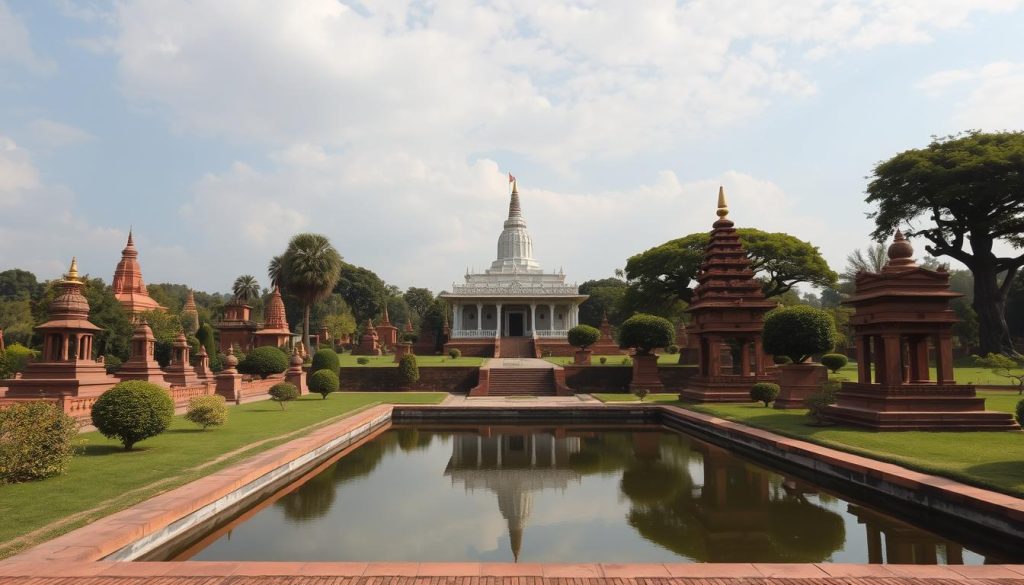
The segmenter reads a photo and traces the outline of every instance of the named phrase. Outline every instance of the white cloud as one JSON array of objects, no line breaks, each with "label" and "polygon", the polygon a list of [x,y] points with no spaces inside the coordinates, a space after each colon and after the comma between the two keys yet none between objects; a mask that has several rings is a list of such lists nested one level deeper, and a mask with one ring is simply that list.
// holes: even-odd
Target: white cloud
[{"label": "white cloud", "polygon": [[916,87],[932,97],[954,95],[958,98],[952,114],[952,123],[959,128],[978,128],[988,130],[1018,129],[1024,126],[1024,63],[1016,62],[998,61],[973,69],[959,69],[939,71],[930,75],[919,82]]},{"label": "white cloud", "polygon": [[0,0],[0,65],[6,62],[15,64],[37,74],[51,73],[56,67],[53,60],[38,56],[32,48],[29,31],[19,16],[12,12],[4,0]]},{"label": "white cloud", "polygon": [[76,127],[52,120],[40,118],[32,121],[28,127],[29,132],[33,141],[43,147],[54,148],[78,144],[95,139],[92,135],[86,131]]}]

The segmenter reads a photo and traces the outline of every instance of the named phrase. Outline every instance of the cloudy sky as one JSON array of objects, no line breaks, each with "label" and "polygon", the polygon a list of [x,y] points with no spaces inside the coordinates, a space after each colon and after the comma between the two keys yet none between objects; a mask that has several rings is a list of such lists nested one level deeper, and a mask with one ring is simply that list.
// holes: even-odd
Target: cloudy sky
[{"label": "cloudy sky", "polygon": [[725,185],[737,224],[791,233],[816,244],[837,270],[849,250],[869,244],[863,191],[873,164],[903,149],[926,145],[930,137],[968,129],[1024,129],[1024,2],[1009,0],[722,0],[617,2],[533,0],[407,2],[403,0],[205,1],[0,0],[0,269],[21,267],[53,279],[78,255],[82,270],[110,279],[128,231],[133,225],[147,282],[181,282],[207,291],[227,291],[237,274],[253,273],[266,283],[265,264],[297,230],[325,232],[348,261],[368,267],[398,286],[447,287],[469,267],[482,270],[491,261],[507,206],[507,172],[517,175],[539,262],[577,281],[608,276],[630,255],[674,237],[710,228],[718,184]]}]

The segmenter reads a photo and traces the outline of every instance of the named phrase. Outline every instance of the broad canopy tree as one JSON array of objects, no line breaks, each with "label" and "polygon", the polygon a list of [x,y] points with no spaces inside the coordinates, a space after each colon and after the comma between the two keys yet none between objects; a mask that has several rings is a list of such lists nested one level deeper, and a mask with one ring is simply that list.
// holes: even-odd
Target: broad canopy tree
[{"label": "broad canopy tree", "polygon": [[342,271],[342,258],[325,235],[310,233],[302,233],[293,237],[284,253],[272,259],[268,267],[268,272],[272,282],[300,301],[303,306],[303,345],[311,348],[309,336],[310,314],[312,305],[323,300],[329,296],[338,282]]},{"label": "broad canopy tree", "polygon": [[[980,355],[995,353],[1016,356],[1005,318],[1006,300],[1024,260],[1024,253],[1019,253],[1024,241],[1024,132],[983,133],[971,132],[935,139],[925,148],[907,150],[877,165],[867,189],[867,202],[878,206],[872,215],[876,228],[872,235],[878,242],[889,238],[897,227],[904,227],[906,235],[922,237],[929,242],[924,248],[933,256],[947,256],[964,264],[974,276],[974,308],[978,318]],[[1014,252],[1005,254],[998,252],[999,244],[1012,246]]]},{"label": "broad canopy tree", "polygon": [[[624,271],[628,282],[625,302],[633,308],[662,313],[659,308],[681,307],[681,303],[689,303],[706,246],[710,241],[710,232],[700,232],[670,241],[629,258]],[[771,297],[785,293],[799,282],[822,287],[835,286],[838,277],[821,255],[817,247],[786,233],[770,233],[751,228],[740,228],[737,232],[751,260],[751,267],[761,282],[766,296]]]}]

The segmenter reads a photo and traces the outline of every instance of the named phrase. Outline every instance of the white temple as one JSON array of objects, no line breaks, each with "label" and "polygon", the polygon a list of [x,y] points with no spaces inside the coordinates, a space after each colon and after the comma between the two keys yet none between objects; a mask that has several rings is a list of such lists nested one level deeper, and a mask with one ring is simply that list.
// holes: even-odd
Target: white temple
[{"label": "white temple", "polygon": [[564,273],[545,273],[533,255],[533,242],[523,218],[517,186],[513,181],[509,212],[497,244],[497,257],[483,274],[466,272],[464,284],[453,284],[451,292],[445,291],[440,294],[453,308],[454,320],[452,324],[451,339],[492,339],[496,337],[565,338],[569,329],[578,324],[579,305],[589,296],[579,294],[578,284],[566,284]]}]

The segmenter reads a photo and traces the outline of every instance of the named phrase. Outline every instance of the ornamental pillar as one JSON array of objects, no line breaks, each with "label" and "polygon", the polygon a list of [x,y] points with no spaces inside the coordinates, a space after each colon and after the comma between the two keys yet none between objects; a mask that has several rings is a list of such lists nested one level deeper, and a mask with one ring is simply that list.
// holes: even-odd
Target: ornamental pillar
[{"label": "ornamental pillar", "polygon": [[531,312],[531,332],[535,334],[536,330],[536,314],[537,304],[532,302],[530,306]]},{"label": "ornamental pillar", "polygon": [[502,333],[502,304],[496,304],[496,336],[501,337]]},{"label": "ornamental pillar", "polygon": [[482,330],[482,321],[483,303],[476,303],[477,310],[476,317],[476,325],[477,325],[476,329],[478,333]]},{"label": "ornamental pillar", "polygon": [[555,305],[551,302],[548,306],[549,308],[549,331],[554,331]]},{"label": "ornamental pillar", "polygon": [[857,382],[863,384],[871,384],[870,353],[870,336],[861,335],[856,337],[856,354],[858,373]]},{"label": "ornamental pillar", "polygon": [[935,337],[937,365],[937,384],[955,384],[953,371],[952,354],[952,339],[950,333],[943,333]]}]

